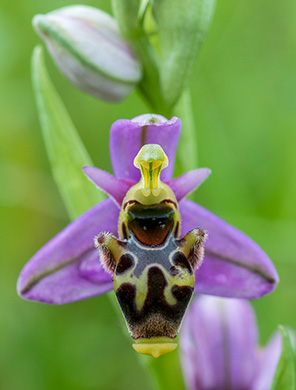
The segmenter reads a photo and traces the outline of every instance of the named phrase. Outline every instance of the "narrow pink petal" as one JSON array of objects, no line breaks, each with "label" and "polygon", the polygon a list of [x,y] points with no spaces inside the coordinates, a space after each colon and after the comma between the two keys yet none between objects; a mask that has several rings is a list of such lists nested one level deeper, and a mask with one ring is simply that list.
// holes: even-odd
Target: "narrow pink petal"
[{"label": "narrow pink petal", "polygon": [[127,192],[134,183],[135,185],[135,181],[130,181],[118,179],[114,176],[109,173],[98,168],[89,166],[84,166],[83,170],[86,176],[103,191],[109,195],[120,207]]},{"label": "narrow pink petal", "polygon": [[[93,244],[93,240],[94,236],[103,231],[107,231],[116,234],[119,215],[119,209],[110,198],[101,202],[75,220],[37,252],[25,266],[22,271],[19,277],[17,287],[18,293],[24,298],[43,302],[60,304],[86,298],[104,293],[112,288],[111,278],[108,276],[100,265],[99,256],[95,250]],[[97,258],[98,268],[93,267],[93,276],[87,268],[89,262],[93,263]]]},{"label": "narrow pink petal", "polygon": [[168,181],[165,183],[170,186],[174,193],[178,202],[179,202],[198,187],[210,174],[211,170],[207,168],[201,168],[194,170],[190,171],[178,177]]},{"label": "narrow pink petal", "polygon": [[135,118],[131,120],[122,119],[117,121],[112,125],[110,133],[110,151],[113,169],[115,176],[120,179],[140,181],[140,171],[133,166],[133,161],[142,146],[145,144],[153,143],[158,144],[163,148],[169,159],[169,166],[163,171],[161,176],[162,180],[171,180],[173,173],[176,149],[181,129],[181,120],[175,117],[169,120],[159,115],[147,114]]},{"label": "narrow pink petal", "polygon": [[181,230],[182,236],[192,229],[197,227],[201,227],[207,231],[209,237],[205,245],[205,258],[203,264],[196,273],[196,278],[195,293],[250,299],[258,298],[274,290],[278,281],[278,276],[275,267],[269,258],[261,248],[246,235],[205,209],[189,200],[183,200],[180,204],[180,209],[182,221]]}]

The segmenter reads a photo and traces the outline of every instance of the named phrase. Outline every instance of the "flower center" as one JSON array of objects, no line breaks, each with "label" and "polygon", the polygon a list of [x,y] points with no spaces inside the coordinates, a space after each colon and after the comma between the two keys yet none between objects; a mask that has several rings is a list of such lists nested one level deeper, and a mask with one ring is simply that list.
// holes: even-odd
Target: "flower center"
[{"label": "flower center", "polygon": [[162,170],[168,166],[168,159],[162,148],[156,144],[147,144],[142,147],[137,155],[134,160],[134,165],[140,169],[142,178],[141,180],[142,186],[141,190],[143,195],[147,197],[152,194],[154,196],[158,196],[161,191],[161,186],[160,175]]},{"label": "flower center", "polygon": [[[129,237],[131,229],[138,239],[142,242],[151,245],[158,245],[164,241],[170,231],[172,231],[174,237],[178,237],[180,228],[180,215],[176,198],[173,192],[169,186],[161,181],[160,177],[162,169],[166,168],[169,163],[166,155],[160,145],[156,144],[146,144],[140,150],[134,160],[134,165],[141,170],[141,177],[140,181],[129,189],[123,201],[119,219],[119,233],[121,238],[125,239]],[[170,219],[168,222],[166,215],[169,209],[171,213]],[[136,216],[131,210],[137,211]]]}]

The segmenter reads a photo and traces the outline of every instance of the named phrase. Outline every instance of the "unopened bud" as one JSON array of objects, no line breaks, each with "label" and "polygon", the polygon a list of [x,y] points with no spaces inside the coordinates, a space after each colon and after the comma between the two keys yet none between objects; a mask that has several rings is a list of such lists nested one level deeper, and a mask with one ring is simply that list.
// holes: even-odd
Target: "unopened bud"
[{"label": "unopened bud", "polygon": [[141,79],[142,71],[141,65],[133,53],[129,44],[121,36],[115,19],[101,10],[87,6],[69,6],[44,15],[36,15],[33,20],[33,25],[39,36],[44,40],[51,55],[61,71],[75,86],[96,97],[107,101],[116,102],[123,100]]}]

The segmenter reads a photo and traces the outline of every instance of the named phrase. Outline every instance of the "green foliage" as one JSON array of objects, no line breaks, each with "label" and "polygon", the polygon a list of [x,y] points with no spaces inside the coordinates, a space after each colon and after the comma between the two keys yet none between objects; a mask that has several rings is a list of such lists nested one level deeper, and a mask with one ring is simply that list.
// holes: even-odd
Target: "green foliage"
[{"label": "green foliage", "polygon": [[279,362],[277,367],[272,386],[272,390],[295,390],[296,386],[295,371],[295,358],[294,353],[289,334],[286,328],[282,326],[279,327],[282,335],[282,350]]},{"label": "green foliage", "polygon": [[201,46],[209,29],[213,14],[215,5],[215,0],[152,0],[152,8],[154,17],[156,22],[159,39],[160,57],[160,80],[166,103],[169,107],[173,107],[177,102],[188,83],[193,71],[193,68]]},{"label": "green foliage", "polygon": [[150,367],[155,376],[159,390],[165,390],[170,389],[183,390],[184,386],[181,369],[179,355],[180,350],[178,345],[178,348],[174,351],[164,355],[156,359],[151,359],[143,357],[146,361],[147,366]]},{"label": "green foliage", "polygon": [[34,88],[43,135],[54,177],[71,218],[74,219],[91,207],[103,199],[104,195],[83,175],[82,168],[85,165],[93,165],[91,160],[69,116],[62,102],[54,88],[50,80],[45,67],[43,53],[41,47],[36,47],[33,53],[32,62],[32,75]]},{"label": "green foliage", "polygon": [[137,40],[138,34],[138,16],[141,0],[112,0],[112,5],[114,14],[116,17],[120,27],[122,34],[127,38],[131,39],[136,38]]}]

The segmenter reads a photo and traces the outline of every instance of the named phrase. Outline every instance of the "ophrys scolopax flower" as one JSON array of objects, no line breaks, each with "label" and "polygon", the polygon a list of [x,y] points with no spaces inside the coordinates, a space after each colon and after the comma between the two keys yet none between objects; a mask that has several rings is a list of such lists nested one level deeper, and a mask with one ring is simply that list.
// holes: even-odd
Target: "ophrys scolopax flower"
[{"label": "ophrys scolopax flower", "polygon": [[[24,268],[19,278],[18,285],[18,293],[25,298],[48,303],[61,304],[102,294],[112,289],[112,276],[106,272],[93,245],[93,238],[101,232],[107,232],[118,238],[118,224],[120,219],[124,220],[124,215],[120,213],[128,192],[141,178],[140,170],[133,165],[133,161],[143,145],[150,144],[159,144],[168,158],[169,166],[161,173],[161,179],[176,203],[182,221],[176,229],[176,219],[172,225],[177,233],[180,229],[180,237],[184,236],[193,229],[200,227],[208,233],[209,237],[205,246],[205,258],[203,264],[196,273],[194,291],[198,293],[251,299],[260,297],[270,292],[275,288],[278,278],[275,268],[270,260],[260,247],[244,234],[192,201],[185,199],[186,195],[194,190],[211,172],[205,168],[190,171],[177,178],[172,179],[176,149],[182,122],[174,116],[170,121],[158,115],[144,115],[131,120],[119,120],[112,125],[110,137],[110,153],[115,176],[97,168],[85,167],[84,171],[90,179],[110,196],[75,220],[37,252]],[[125,234],[121,231],[122,240]],[[127,214],[133,211],[128,209]],[[145,182],[145,171],[143,175]]]}]

